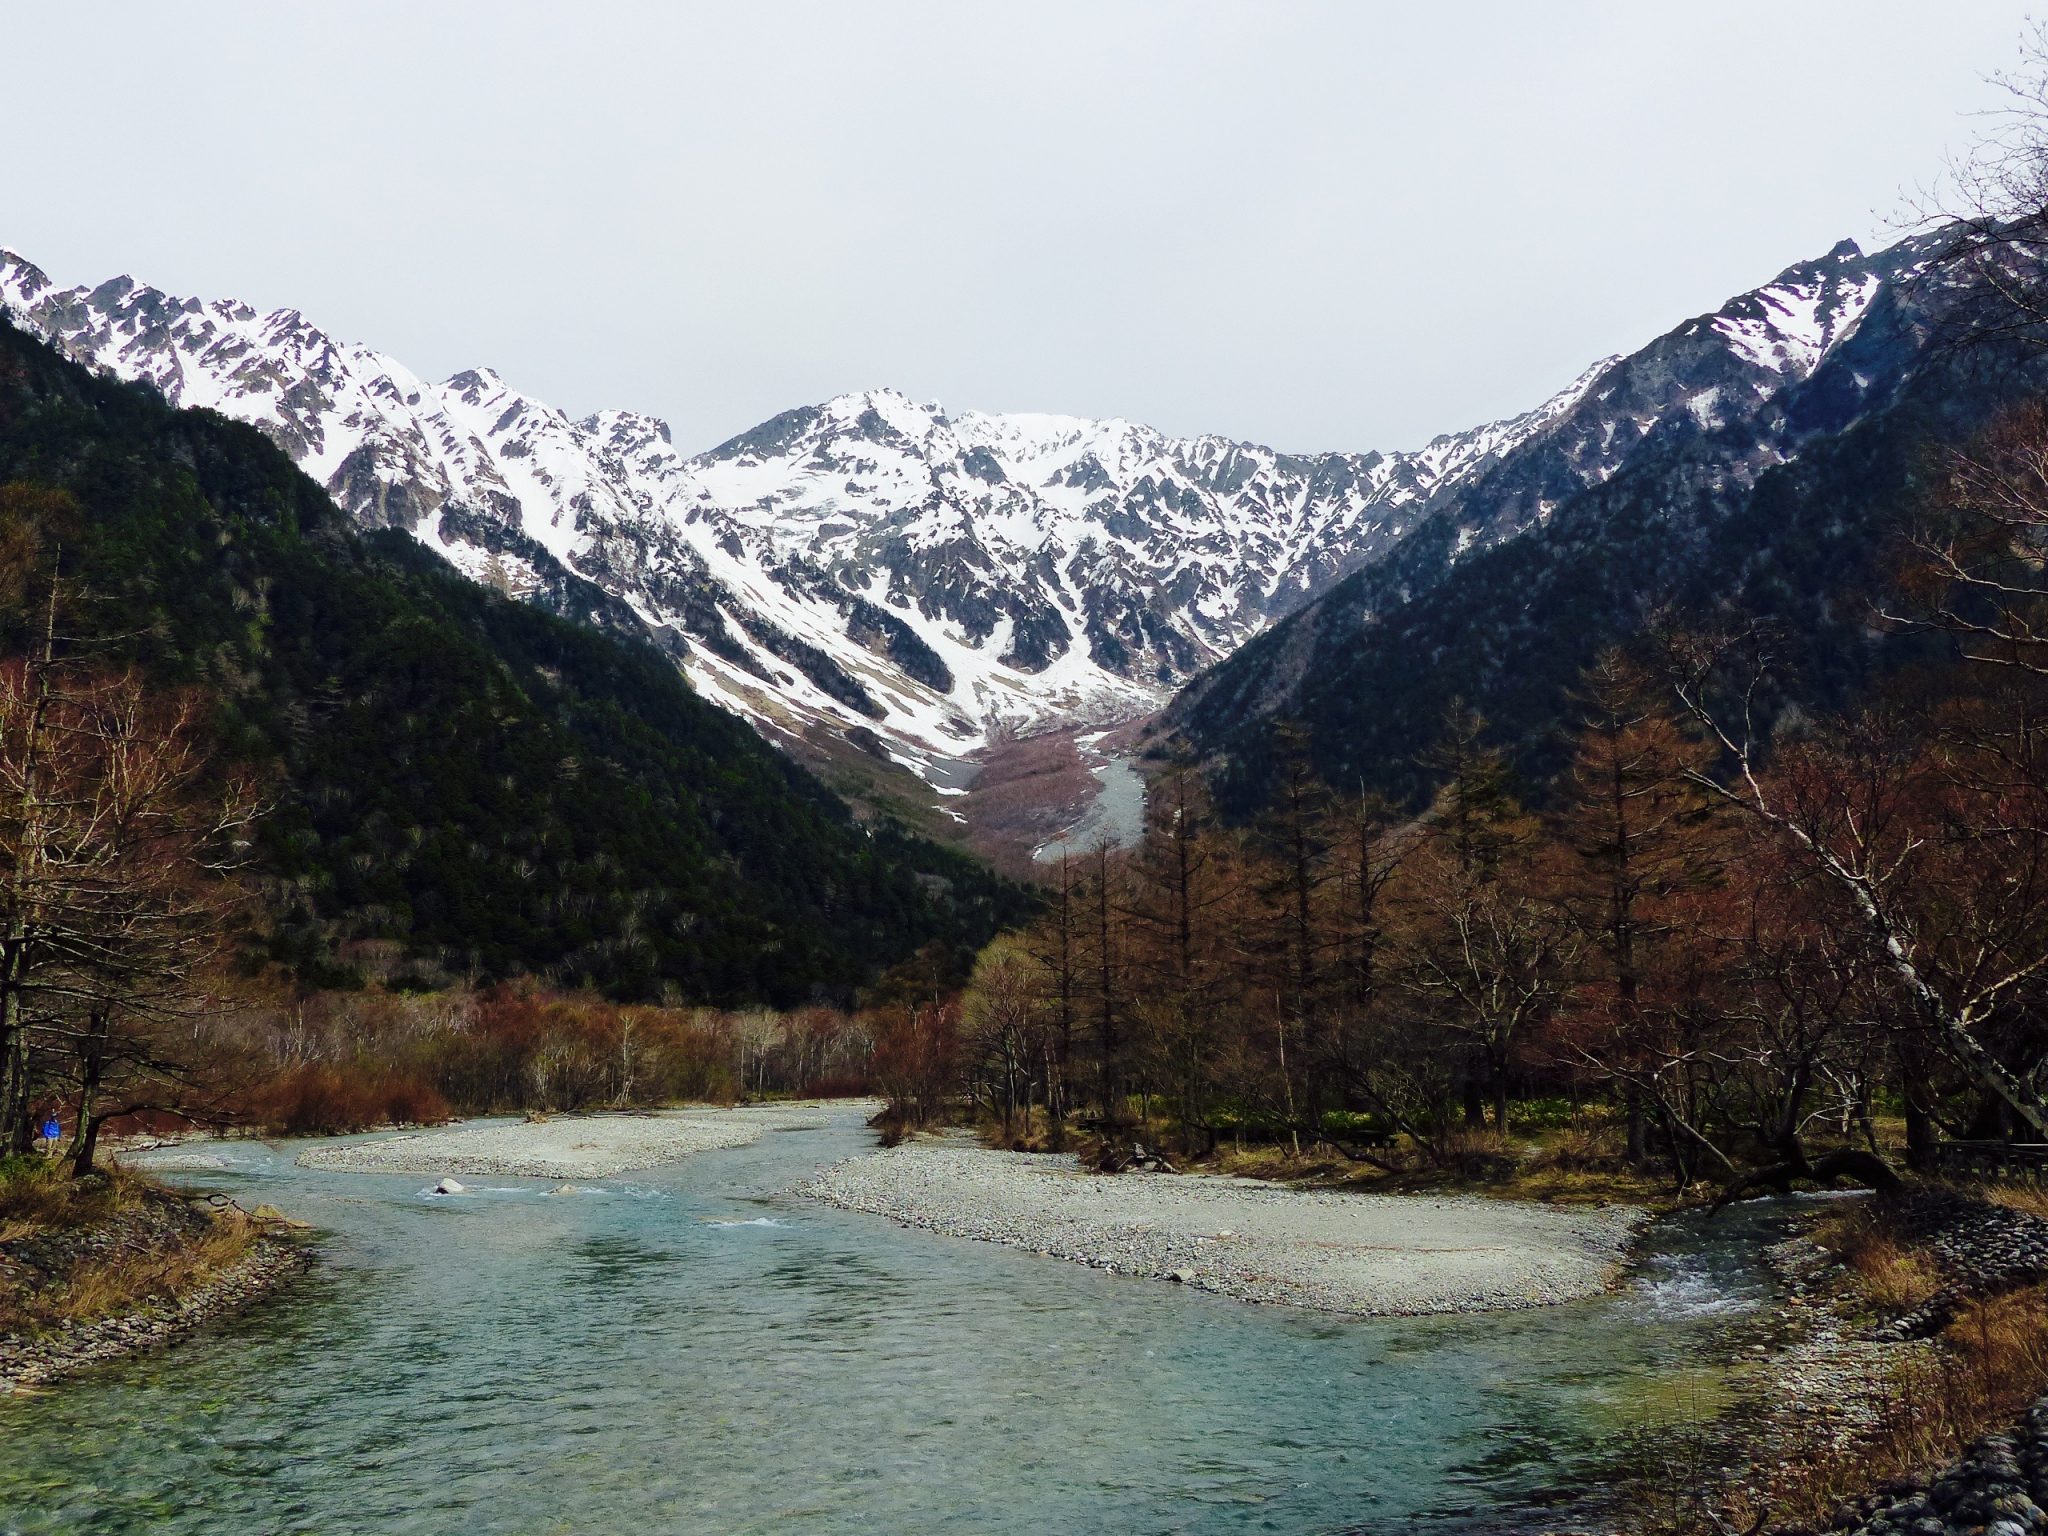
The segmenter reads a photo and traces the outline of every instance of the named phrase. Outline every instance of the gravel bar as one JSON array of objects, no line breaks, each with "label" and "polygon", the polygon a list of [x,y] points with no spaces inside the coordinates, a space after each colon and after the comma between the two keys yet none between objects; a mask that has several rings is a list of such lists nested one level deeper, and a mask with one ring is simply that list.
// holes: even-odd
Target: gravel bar
[{"label": "gravel bar", "polygon": [[1119,1273],[1180,1282],[1240,1299],[1358,1315],[1412,1315],[1524,1308],[1597,1295],[1616,1282],[1645,1211],[1629,1206],[1567,1209],[1498,1200],[1301,1191],[1252,1180],[1154,1174],[1099,1175],[1084,1171],[1072,1157],[995,1151],[953,1143],[918,1142],[849,1160],[825,1171],[800,1192],[846,1209],[877,1214],[946,1235],[999,1243]]},{"label": "gravel bar", "polygon": [[370,1173],[594,1179],[681,1159],[692,1154],[749,1144],[768,1131],[814,1126],[863,1106],[840,1103],[825,1105],[774,1105],[569,1117],[409,1133],[310,1149],[296,1159],[304,1167]]}]

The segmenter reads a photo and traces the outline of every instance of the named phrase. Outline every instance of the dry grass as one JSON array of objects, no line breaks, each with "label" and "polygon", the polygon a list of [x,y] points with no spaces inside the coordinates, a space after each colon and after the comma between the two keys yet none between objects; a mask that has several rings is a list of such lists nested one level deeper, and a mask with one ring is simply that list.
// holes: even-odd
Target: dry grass
[{"label": "dry grass", "polygon": [[[1331,1143],[1219,1140],[1213,1152],[1189,1157],[1180,1150],[1178,1129],[1160,1118],[1125,1127],[1114,1139],[1122,1147],[1134,1140],[1164,1151],[1185,1172],[1384,1193],[1448,1192],[1561,1204],[1634,1204],[1666,1209],[1679,1203],[1668,1180],[1629,1166],[1620,1126],[1589,1115],[1584,1122],[1505,1137],[1491,1130],[1457,1130],[1444,1138],[1440,1162],[1406,1141],[1374,1153],[1375,1162],[1349,1156]],[[1050,1149],[1043,1112],[1033,1117],[1030,1135],[1022,1134],[1021,1121],[1006,1138],[999,1121],[984,1117],[973,1124],[980,1141],[988,1147],[1039,1152]],[[1090,1162],[1102,1147],[1100,1136],[1077,1128],[1069,1132],[1068,1148]]]},{"label": "dry grass", "polygon": [[1740,1530],[1766,1508],[1774,1522],[1799,1522],[1824,1527],[1842,1503],[1891,1480],[1939,1469],[1985,1433],[2011,1426],[2048,1386],[2048,1288],[2035,1287],[1967,1306],[1943,1333],[1932,1350],[1907,1355],[1892,1370],[1877,1403],[1877,1423],[1850,1444],[1836,1447],[1820,1440],[1792,1450],[1755,1503],[1735,1505],[1726,1512]]},{"label": "dry grass", "polygon": [[[991,1149],[1038,1153],[1053,1152],[1048,1116],[1041,1110],[1026,1118],[1021,1109],[1006,1132],[1001,1118],[985,1116],[974,1123],[974,1131],[980,1144]],[[1065,1150],[1075,1150],[1075,1138],[1070,1134]]]},{"label": "dry grass", "polygon": [[2032,1181],[2016,1181],[1994,1184],[1977,1191],[1993,1202],[2048,1221],[2048,1186]]},{"label": "dry grass", "polygon": [[65,1165],[46,1159],[0,1160],[0,1332],[32,1331],[99,1318],[153,1301],[167,1301],[244,1259],[260,1234],[259,1226],[232,1209],[202,1217],[137,1173],[117,1171],[84,1180],[72,1180]]},{"label": "dry grass", "polygon": [[1391,1177],[1383,1170],[1349,1159],[1327,1148],[1297,1154],[1288,1146],[1277,1144],[1254,1144],[1242,1147],[1220,1143],[1215,1155],[1199,1164],[1201,1172],[1274,1181],[1356,1185],[1366,1187],[1387,1184]]},{"label": "dry grass", "polygon": [[1619,1132],[1607,1126],[1587,1125],[1504,1138],[1491,1131],[1459,1131],[1447,1139],[1446,1160],[1436,1164],[1408,1145],[1381,1154],[1391,1169],[1348,1158],[1327,1145],[1297,1153],[1284,1144],[1219,1147],[1216,1155],[1199,1165],[1202,1172],[1393,1193],[1448,1192],[1566,1205],[1634,1204],[1663,1209],[1676,1203],[1669,1181],[1628,1166]]},{"label": "dry grass", "polygon": [[1632,1203],[1659,1209],[1676,1203],[1670,1181],[1632,1166],[1627,1160],[1625,1131],[1611,1119],[1588,1119],[1537,1136],[1496,1191],[1506,1197],[1562,1204]]},{"label": "dry grass", "polygon": [[32,1156],[0,1158],[0,1243],[10,1242],[44,1230],[88,1226],[107,1220],[120,1211],[134,1209],[142,1199],[143,1181],[115,1168],[87,1180],[72,1179],[68,1163],[58,1159]]},{"label": "dry grass", "polygon": [[235,1210],[213,1215],[207,1228],[194,1239],[159,1250],[118,1253],[110,1262],[76,1270],[68,1282],[33,1308],[32,1320],[37,1326],[89,1321],[127,1310],[145,1302],[167,1303],[245,1259],[258,1234],[257,1226]]},{"label": "dry grass", "polygon": [[1941,1276],[1932,1258],[1924,1251],[1903,1241],[1892,1228],[1883,1211],[1872,1204],[1862,1203],[1835,1214],[1815,1228],[1814,1239],[1841,1264],[1853,1288],[1853,1299],[1863,1310],[1889,1314],[1901,1313],[1930,1299],[1941,1286]]},{"label": "dry grass", "polygon": [[[1842,1503],[1898,1478],[1927,1473],[1952,1460],[1981,1435],[2013,1424],[2048,1387],[2048,1286],[2034,1286],[1966,1305],[1937,1339],[1926,1345],[1900,1347],[1883,1374],[1872,1408],[1875,1419],[1860,1433],[1842,1442],[1829,1424],[1819,1423],[1765,1447],[1771,1464],[1757,1488],[1716,1501],[1709,1484],[1644,1489],[1638,1508],[1671,1512],[1642,1520],[1637,1529],[1679,1536],[1706,1536],[1731,1529],[1745,1530],[1767,1513],[1766,1523],[1826,1527]],[[1939,1275],[1929,1255],[1890,1230],[1883,1210],[1873,1205],[1837,1212],[1815,1228],[1813,1236],[1840,1261],[1843,1289],[1837,1303],[1846,1310],[1890,1315],[1925,1302],[1939,1287]]]},{"label": "dry grass", "polygon": [[[1135,1139],[1165,1151],[1184,1172],[1386,1193],[1453,1193],[1564,1205],[1633,1204],[1654,1211],[1670,1211],[1712,1196],[1716,1186],[1703,1183],[1679,1192],[1665,1173],[1637,1168],[1627,1160],[1625,1128],[1617,1117],[1598,1106],[1586,1106],[1565,1124],[1500,1133],[1491,1129],[1457,1129],[1441,1138],[1437,1160],[1404,1138],[1373,1154],[1376,1162],[1350,1157],[1331,1143],[1219,1140],[1210,1154],[1187,1156],[1180,1149],[1180,1131],[1159,1117],[1125,1127],[1115,1139],[1122,1145]],[[965,1119],[986,1147],[1037,1152],[1051,1150],[1042,1109],[1033,1118],[1028,1136],[1016,1124],[1005,1138],[999,1119]],[[1067,1147],[1091,1163],[1101,1144],[1099,1136],[1076,1128],[1069,1132]]]}]

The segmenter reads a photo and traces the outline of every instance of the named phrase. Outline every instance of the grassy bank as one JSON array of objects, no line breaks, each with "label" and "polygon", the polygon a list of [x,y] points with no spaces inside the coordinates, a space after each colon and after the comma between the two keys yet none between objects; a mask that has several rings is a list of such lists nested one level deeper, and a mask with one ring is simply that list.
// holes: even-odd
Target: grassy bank
[{"label": "grassy bank", "polygon": [[172,1304],[249,1261],[266,1227],[233,1207],[218,1210],[187,1200],[137,1173],[116,1170],[77,1181],[57,1159],[0,1158],[0,1336],[38,1334]]},{"label": "grassy bank", "polygon": [[[1795,1249],[1786,1316],[1798,1319],[1778,1353],[1758,1367],[1736,1427],[1695,1425],[1647,1451],[1643,1482],[1630,1491],[1638,1517],[1631,1528],[1655,1536],[1722,1536],[1729,1531],[1808,1532],[1827,1530],[1852,1500],[1926,1476],[1952,1461],[1981,1436],[2013,1426],[2048,1389],[2048,1286],[2023,1273],[1985,1282],[1963,1273],[1925,1218],[1926,1201],[1954,1201],[1958,1210],[2002,1205],[2024,1217],[2048,1218],[2048,1192],[2032,1186],[1954,1187],[1924,1184],[1901,1199],[1875,1197],[1820,1214]],[[1685,1454],[1685,1441],[1741,1446],[1746,1464],[1725,1475]],[[1929,1327],[1908,1326],[1914,1317],[1929,1318]],[[1725,1451],[1707,1460],[1726,1467]]]},{"label": "grassy bank", "polygon": [[1235,1147],[1227,1144],[1192,1166],[1199,1171],[1381,1193],[1455,1192],[1567,1205],[1627,1203],[1660,1210],[1680,1202],[1669,1178],[1630,1165],[1618,1137],[1602,1124],[1567,1125],[1504,1136],[1490,1131],[1461,1132],[1446,1138],[1445,1155],[1431,1160],[1410,1147],[1381,1148],[1370,1163],[1328,1146],[1297,1151],[1283,1145]]},{"label": "grassy bank", "polygon": [[[1974,1439],[2013,1424],[2048,1388],[2048,1287],[2037,1283],[1967,1299],[1923,1347],[1899,1347],[1873,1399],[1873,1423],[1845,1443],[1831,1444],[1820,1434],[1793,1452],[1766,1485],[1764,1504],[1778,1520],[1824,1528],[1844,1501],[1901,1478],[1928,1472],[1957,1457]],[[1833,1305],[1862,1330],[1872,1329],[1930,1302],[1953,1277],[1923,1235],[1899,1223],[1892,1203],[1872,1200],[1826,1218],[1814,1237],[1838,1265]],[[2036,1188],[2006,1187],[1982,1192],[2038,1216],[2048,1207],[2048,1195]]]}]

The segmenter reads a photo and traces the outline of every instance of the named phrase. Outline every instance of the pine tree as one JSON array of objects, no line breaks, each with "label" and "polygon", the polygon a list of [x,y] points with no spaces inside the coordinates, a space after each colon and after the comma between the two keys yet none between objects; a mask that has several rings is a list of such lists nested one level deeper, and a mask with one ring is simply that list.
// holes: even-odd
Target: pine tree
[{"label": "pine tree", "polygon": [[1180,754],[1148,784],[1145,839],[1127,862],[1129,915],[1133,924],[1132,965],[1141,982],[1159,1061],[1175,1104],[1185,1152],[1206,1150],[1210,1140],[1206,1127],[1209,1082],[1218,1024],[1218,992],[1227,964],[1218,922],[1234,889],[1206,784],[1192,759]]},{"label": "pine tree", "polygon": [[[1579,1014],[1615,1064],[1632,1063],[1638,1068],[1670,1000],[1659,992],[1665,950],[1677,935],[1681,897],[1716,880],[1722,856],[1718,808],[1698,785],[1696,776],[1711,764],[1712,750],[1677,727],[1667,692],[1649,673],[1620,653],[1609,652],[1587,671],[1573,699],[1581,728],[1552,829],[1560,854],[1553,892],[1586,942],[1575,997]],[[1634,1080],[1622,1080],[1629,1160],[1640,1167],[1646,1154],[1643,1094]]]}]

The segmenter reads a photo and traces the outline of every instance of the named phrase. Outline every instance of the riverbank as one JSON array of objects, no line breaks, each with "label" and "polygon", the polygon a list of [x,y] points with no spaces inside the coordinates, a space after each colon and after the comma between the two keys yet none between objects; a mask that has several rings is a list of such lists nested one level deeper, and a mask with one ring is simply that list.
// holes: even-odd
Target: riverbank
[{"label": "riverbank", "polygon": [[311,1257],[285,1220],[195,1201],[123,1172],[75,1184],[55,1166],[11,1169],[0,1204],[0,1395],[43,1386],[101,1362],[159,1347],[271,1294],[306,1269]]},{"label": "riverbank", "polygon": [[1487,1311],[1547,1305],[1598,1294],[1616,1282],[1646,1212],[1628,1206],[1568,1210],[1465,1197],[1367,1195],[1287,1189],[1250,1180],[1131,1173],[1112,1177],[1086,1173],[1072,1157],[993,1151],[951,1138],[919,1141],[842,1162],[803,1186],[799,1192],[846,1209],[874,1214],[942,1234],[1017,1247],[1110,1272],[1174,1281],[1239,1299],[1357,1315],[1412,1315]]},{"label": "riverbank", "polygon": [[369,1173],[595,1179],[670,1162],[699,1153],[748,1145],[766,1133],[817,1126],[833,1114],[879,1110],[879,1102],[844,1101],[836,1103],[802,1102],[650,1112],[565,1116],[480,1126],[460,1126],[311,1148],[297,1159],[302,1167]]},{"label": "riverbank", "polygon": [[[2009,1536],[2048,1530],[2048,1480],[2048,1451],[2039,1434],[2048,1417],[2038,1398],[2048,1383],[2048,1219],[1978,1191],[1923,1184],[1891,1196],[1867,1196],[1815,1205],[1798,1233],[1765,1250],[1779,1283],[1776,1304],[1732,1336],[1734,1404],[1714,1419],[1646,1444],[1626,1502],[1637,1513],[1626,1529],[1663,1536],[1707,1536],[1732,1530],[1796,1536],[1848,1530],[1873,1536]],[[2039,1191],[2026,1191],[2021,1203],[2039,1207]]]},{"label": "riverbank", "polygon": [[[556,1181],[466,1177],[467,1198],[429,1198],[431,1180],[301,1168],[306,1142],[190,1142],[186,1155],[219,1157],[192,1180],[252,1208],[272,1202],[320,1231],[317,1272],[283,1303],[133,1365],[91,1371],[44,1397],[0,1399],[0,1504],[30,1536],[104,1529],[172,1536],[269,1536],[284,1506],[306,1530],[660,1531],[699,1536],[797,1529],[820,1536],[969,1530],[993,1536],[1101,1528],[1110,1487],[1117,1528],[1229,1536],[1252,1523],[1279,1531],[1404,1531],[1439,1525],[1451,1489],[1470,1530],[1525,1530],[1545,1517],[1528,1503],[1608,1431],[1616,1403],[1654,1394],[1690,1363],[1713,1321],[1623,1293],[1582,1304],[1460,1318],[1382,1319],[1360,1328],[1295,1308],[1251,1306],[923,1233],[795,1197],[821,1168],[874,1150],[874,1134],[850,1108],[824,1125],[554,1194]],[[1536,1448],[1502,1461],[1537,1424]]]}]

